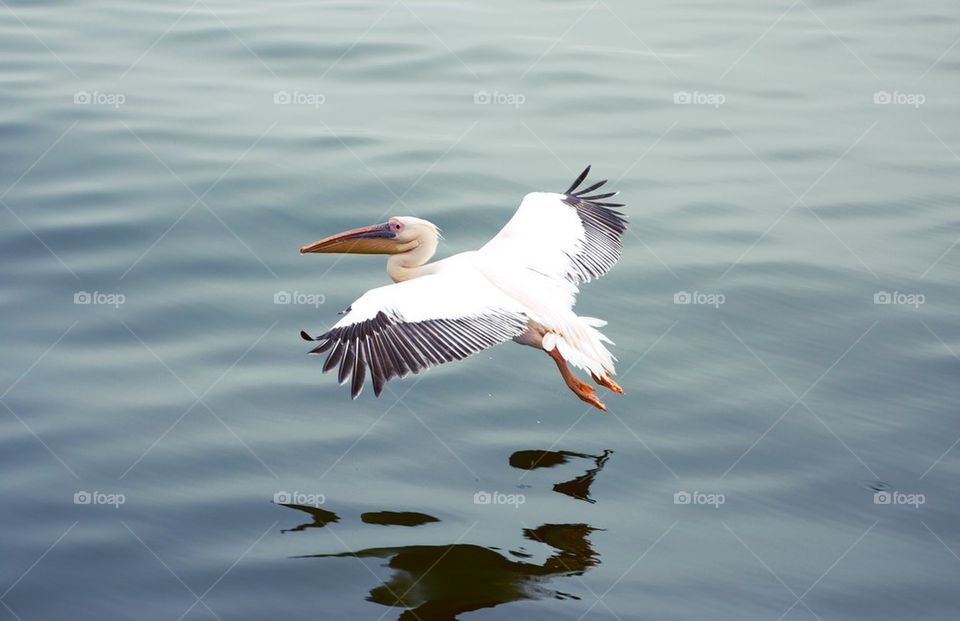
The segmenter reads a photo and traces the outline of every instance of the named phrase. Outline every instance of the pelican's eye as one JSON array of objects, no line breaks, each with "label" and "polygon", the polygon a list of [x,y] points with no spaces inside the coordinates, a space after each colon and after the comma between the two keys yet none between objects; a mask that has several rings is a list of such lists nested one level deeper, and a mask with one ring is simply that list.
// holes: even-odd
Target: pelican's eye
[{"label": "pelican's eye", "polygon": [[398,232],[402,230],[402,224],[398,221],[394,221],[390,223],[390,226],[393,230]]}]

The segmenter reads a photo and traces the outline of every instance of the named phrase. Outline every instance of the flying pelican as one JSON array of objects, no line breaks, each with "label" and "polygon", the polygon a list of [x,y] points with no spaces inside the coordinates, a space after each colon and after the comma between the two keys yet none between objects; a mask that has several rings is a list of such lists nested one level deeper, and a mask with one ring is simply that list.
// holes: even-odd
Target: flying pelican
[{"label": "flying pelican", "polygon": [[589,165],[564,193],[528,193],[507,225],[479,250],[460,253],[430,264],[441,237],[436,225],[416,217],[396,216],[384,223],[346,231],[301,247],[300,253],[388,254],[387,273],[395,284],[374,288],[357,299],[330,330],[315,338],[301,331],[304,340],[320,342],[310,354],[329,352],[322,371],[327,372],[339,365],[338,381],[342,384],[350,379],[353,399],[361,393],[368,368],[376,397],[382,393],[386,381],[460,359],[509,340],[545,351],[555,362],[567,386],[582,400],[604,411],[606,407],[596,395],[594,387],[576,377],[568,365],[587,371],[596,383],[622,395],[623,389],[613,380],[615,359],[603,344],[612,342],[597,329],[607,322],[573,313],[578,285],[606,274],[620,258],[627,220],[616,208],[624,204],[602,202],[618,193],[595,193],[607,180],[577,190],[591,170]]}]

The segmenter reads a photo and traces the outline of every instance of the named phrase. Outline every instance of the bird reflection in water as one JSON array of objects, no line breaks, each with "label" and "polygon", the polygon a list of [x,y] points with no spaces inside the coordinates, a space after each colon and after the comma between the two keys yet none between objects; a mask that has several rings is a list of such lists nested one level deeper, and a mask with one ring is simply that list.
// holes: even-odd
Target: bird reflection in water
[{"label": "bird reflection in water", "polygon": [[[531,561],[532,555],[522,548],[503,554],[496,548],[470,544],[416,545],[370,548],[343,553],[304,555],[295,558],[377,558],[386,560],[386,565],[393,573],[384,583],[371,589],[366,599],[383,606],[405,608],[399,617],[399,621],[453,621],[461,614],[515,601],[543,599],[579,599],[578,596],[550,588],[549,583],[553,578],[578,576],[600,563],[599,556],[593,548],[589,537],[596,529],[584,523],[560,524],[547,523],[533,529],[522,529],[525,539],[547,545],[553,552],[541,563]],[[591,460],[593,465],[574,479],[554,484],[553,491],[593,504],[589,489],[613,452],[608,450],[599,455],[562,451],[524,450],[513,453],[509,459],[510,466],[524,470],[550,468],[578,459]],[[361,514],[362,523],[377,525],[415,527],[440,520],[424,513],[380,511]],[[335,512],[304,505],[283,504],[287,507],[307,513],[314,520],[283,532],[302,531],[309,528],[321,528],[340,519]]]},{"label": "bird reflection in water", "polygon": [[[361,514],[361,521],[368,524],[407,526],[411,527],[433,522],[439,522],[439,518],[418,512],[406,512],[381,511],[377,512],[368,512]],[[276,503],[285,507],[301,511],[312,517],[313,522],[306,522],[290,529],[282,529],[281,533],[304,531],[309,528],[321,528],[330,523],[339,522],[339,516],[331,511],[308,505],[288,503]]]},{"label": "bird reflection in water", "polygon": [[[370,590],[367,600],[386,606],[407,608],[399,617],[400,621],[430,621],[453,620],[460,614],[515,601],[547,598],[580,599],[574,595],[551,589],[547,585],[551,578],[580,575],[600,561],[588,538],[595,529],[585,524],[545,524],[535,529],[524,529],[523,534],[527,539],[546,544],[556,551],[541,564],[508,558],[489,548],[471,544],[429,545],[372,548],[347,553],[308,555],[297,558],[387,558],[387,566],[394,572],[385,583]],[[510,552],[515,557],[526,557],[526,553]]]},{"label": "bird reflection in water", "polygon": [[516,468],[526,470],[532,470],[540,468],[549,468],[566,463],[572,458],[588,459],[594,461],[595,465],[579,476],[571,480],[558,483],[553,486],[554,491],[591,503],[596,503],[590,496],[590,488],[596,477],[603,468],[613,451],[607,449],[600,455],[592,455],[567,451],[523,450],[511,454],[509,461],[510,465]]},{"label": "bird reflection in water", "polygon": [[309,528],[319,528],[324,527],[330,523],[334,523],[339,521],[339,516],[334,512],[312,506],[306,505],[287,503],[276,503],[285,507],[301,511],[311,516],[314,521],[303,523],[293,528],[281,530],[281,533],[296,532],[304,531]]}]

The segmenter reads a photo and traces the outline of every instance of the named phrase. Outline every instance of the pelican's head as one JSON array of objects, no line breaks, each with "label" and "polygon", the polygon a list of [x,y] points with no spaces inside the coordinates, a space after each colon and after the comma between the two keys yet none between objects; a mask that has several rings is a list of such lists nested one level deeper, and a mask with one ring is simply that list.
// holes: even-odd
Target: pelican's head
[{"label": "pelican's head", "polygon": [[391,218],[385,223],[349,230],[320,240],[300,248],[300,253],[398,254],[412,251],[422,247],[429,247],[435,250],[440,230],[433,224],[420,218],[398,216]]}]

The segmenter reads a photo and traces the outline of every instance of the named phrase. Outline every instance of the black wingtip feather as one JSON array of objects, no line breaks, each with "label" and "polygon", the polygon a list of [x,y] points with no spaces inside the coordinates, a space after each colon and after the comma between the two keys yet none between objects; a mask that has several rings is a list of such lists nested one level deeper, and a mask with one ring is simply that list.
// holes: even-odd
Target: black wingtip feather
[{"label": "black wingtip feather", "polygon": [[310,351],[309,353],[313,354],[317,354],[326,352],[333,346],[334,342],[332,339],[325,340],[319,345]]},{"label": "black wingtip feather", "polygon": [[592,196],[587,196],[582,193],[576,195],[583,200],[594,202],[597,200],[613,197],[620,193],[615,191],[611,192],[591,195]]},{"label": "black wingtip feather", "polygon": [[575,194],[580,197],[601,187],[609,181],[605,179],[579,191]]},{"label": "black wingtip feather", "polygon": [[591,167],[589,164],[583,171],[575,180],[568,189],[563,193],[568,195],[572,193],[583,181],[589,173]]},{"label": "black wingtip feather", "polygon": [[300,334],[301,338],[306,341],[314,341],[315,339],[309,335],[306,331],[302,330],[301,329]]},{"label": "black wingtip feather", "polygon": [[375,396],[379,397],[382,391],[385,380],[385,371],[383,367],[383,358],[381,352],[377,349],[376,334],[370,336],[366,342],[371,377]]},{"label": "black wingtip feather", "polygon": [[366,369],[363,357],[357,357],[354,364],[351,388],[351,393],[352,399],[356,399],[361,394],[365,378],[365,373]]},{"label": "black wingtip feather", "polygon": [[347,341],[345,345],[346,349],[342,363],[340,365],[338,373],[338,384],[343,385],[346,381],[352,372],[356,355],[351,342]]},{"label": "black wingtip feather", "polygon": [[328,356],[322,368],[323,373],[326,373],[333,369],[342,360],[346,347],[343,342],[338,342],[335,347]]}]

